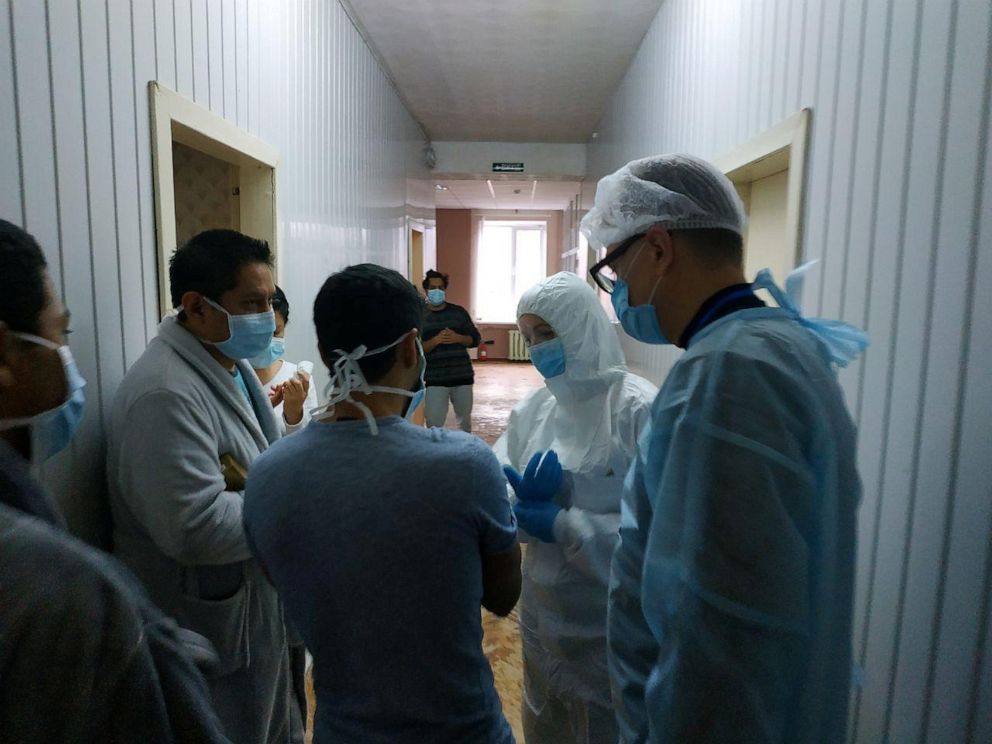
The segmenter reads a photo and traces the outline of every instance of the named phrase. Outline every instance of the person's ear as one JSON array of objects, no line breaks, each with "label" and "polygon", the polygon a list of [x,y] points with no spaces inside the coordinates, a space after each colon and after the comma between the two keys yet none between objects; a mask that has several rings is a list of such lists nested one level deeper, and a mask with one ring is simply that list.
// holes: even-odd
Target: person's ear
[{"label": "person's ear", "polygon": [[201,294],[192,290],[183,294],[181,301],[181,306],[187,319],[195,322],[202,323],[206,322],[207,313],[212,309]]},{"label": "person's ear", "polygon": [[419,357],[417,345],[417,340],[419,336],[419,331],[415,328],[408,334],[400,344],[399,349],[400,360],[404,369],[419,366]]},{"label": "person's ear", "polygon": [[645,238],[647,245],[645,251],[650,259],[652,276],[661,276],[670,272],[674,265],[676,259],[673,239],[670,231],[655,224],[647,232]]}]

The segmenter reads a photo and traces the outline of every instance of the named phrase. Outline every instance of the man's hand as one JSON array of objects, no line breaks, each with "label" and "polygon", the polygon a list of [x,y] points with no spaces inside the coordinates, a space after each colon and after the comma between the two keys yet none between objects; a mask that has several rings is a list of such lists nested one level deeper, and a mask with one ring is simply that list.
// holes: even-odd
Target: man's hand
[{"label": "man's hand", "polygon": [[309,390],[310,378],[305,372],[297,372],[297,374],[282,385],[282,396],[284,405],[283,414],[286,423],[292,425],[299,424],[303,418],[303,407]]},{"label": "man's hand", "polygon": [[269,393],[269,400],[273,408],[277,408],[279,404],[283,402],[284,384],[280,384],[272,387]]}]

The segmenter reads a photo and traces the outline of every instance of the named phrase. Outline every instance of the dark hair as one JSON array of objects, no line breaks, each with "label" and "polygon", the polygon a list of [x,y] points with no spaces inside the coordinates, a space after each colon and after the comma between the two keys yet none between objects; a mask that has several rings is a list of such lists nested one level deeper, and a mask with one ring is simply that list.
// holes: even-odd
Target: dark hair
[{"label": "dark hair", "polygon": [[425,291],[427,290],[431,279],[441,279],[443,282],[444,288],[447,289],[449,284],[449,275],[433,269],[427,271],[424,279],[422,283],[422,286]]},{"label": "dark hair", "polygon": [[211,229],[197,234],[174,252],[169,263],[169,277],[172,303],[174,308],[179,307],[186,292],[195,291],[218,303],[221,295],[237,286],[238,274],[243,266],[252,263],[261,263],[272,267],[274,262],[272,253],[266,241],[253,238],[233,230],[221,229]]},{"label": "dark hair", "polygon": [[[363,344],[370,350],[393,343],[403,334],[421,326],[423,315],[423,301],[412,283],[396,271],[372,264],[363,264],[349,267],[330,276],[319,291],[314,304],[313,318],[317,336],[323,356],[333,362],[335,350],[350,352]],[[392,368],[396,358],[395,348],[381,354],[360,359],[359,365],[367,381],[374,384]]]},{"label": "dark hair", "polygon": [[284,292],[279,286],[276,286],[272,301],[273,310],[281,316],[285,324],[288,324],[290,308],[288,301]]},{"label": "dark hair", "polygon": [[47,303],[44,276],[47,265],[43,252],[34,237],[16,225],[0,219],[0,312],[0,318],[11,330],[37,334],[40,314]]},{"label": "dark hair", "polygon": [[718,267],[729,263],[738,266],[743,266],[743,241],[742,236],[732,230],[721,228],[698,228],[694,229],[672,229],[670,233],[687,243],[700,258],[710,267]]}]

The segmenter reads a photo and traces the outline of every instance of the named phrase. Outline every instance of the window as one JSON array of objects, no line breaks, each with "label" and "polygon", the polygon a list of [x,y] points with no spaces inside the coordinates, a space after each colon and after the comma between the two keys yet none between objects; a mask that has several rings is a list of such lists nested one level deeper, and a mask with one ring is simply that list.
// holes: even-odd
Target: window
[{"label": "window", "polygon": [[512,323],[516,322],[516,307],[520,297],[527,289],[546,277],[547,226],[545,222],[523,221],[501,221],[485,220],[482,226],[477,258],[476,279],[477,314],[479,319],[486,322]]}]

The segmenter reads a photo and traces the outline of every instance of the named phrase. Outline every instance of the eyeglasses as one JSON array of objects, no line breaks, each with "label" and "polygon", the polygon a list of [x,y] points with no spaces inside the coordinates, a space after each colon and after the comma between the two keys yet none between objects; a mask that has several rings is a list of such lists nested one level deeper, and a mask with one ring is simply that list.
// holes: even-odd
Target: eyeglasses
[{"label": "eyeglasses", "polygon": [[611,264],[616,261],[632,246],[644,237],[647,233],[638,233],[624,240],[617,248],[610,252],[600,261],[590,269],[590,274],[597,285],[608,294],[612,294],[619,277]]}]

